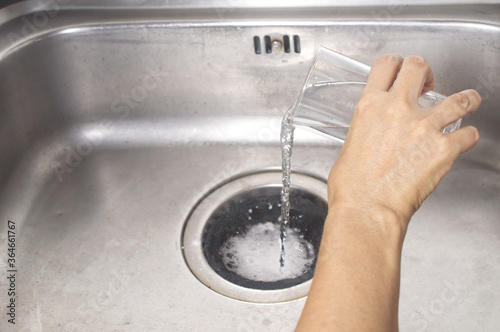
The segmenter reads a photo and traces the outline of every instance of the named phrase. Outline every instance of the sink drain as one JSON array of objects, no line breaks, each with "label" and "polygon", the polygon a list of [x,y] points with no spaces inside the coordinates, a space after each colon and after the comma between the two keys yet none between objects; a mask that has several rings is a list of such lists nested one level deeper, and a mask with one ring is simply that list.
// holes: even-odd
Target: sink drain
[{"label": "sink drain", "polygon": [[266,170],[240,176],[231,180],[207,194],[193,209],[185,225],[182,237],[182,243],[185,260],[193,273],[200,281],[213,290],[223,295],[240,300],[254,302],[280,302],[296,299],[307,295],[313,274],[327,210],[326,195],[326,183],[321,179],[302,173],[292,173],[291,204],[291,216],[287,233],[284,269],[279,268],[279,255],[280,251],[279,232],[281,172],[277,170]]}]

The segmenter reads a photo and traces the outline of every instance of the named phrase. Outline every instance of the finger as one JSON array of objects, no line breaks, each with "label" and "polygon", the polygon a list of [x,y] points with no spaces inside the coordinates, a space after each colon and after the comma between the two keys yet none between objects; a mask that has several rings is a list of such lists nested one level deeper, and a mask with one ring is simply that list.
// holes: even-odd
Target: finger
[{"label": "finger", "polygon": [[386,91],[386,92],[390,89],[394,82],[403,62],[403,58],[399,55],[395,54],[388,54],[379,57],[375,59],[372,65],[364,92],[373,91]]},{"label": "finger", "polygon": [[419,56],[408,56],[403,62],[401,69],[398,74],[397,78],[392,89],[393,93],[398,93],[412,101],[416,101],[420,94],[430,91],[434,89],[434,77],[431,69],[425,59]]},{"label": "finger", "polygon": [[446,136],[454,148],[455,159],[459,155],[473,148],[477,143],[479,139],[479,134],[477,128],[472,126],[468,126],[462,128],[447,135]]},{"label": "finger", "polygon": [[478,109],[481,103],[481,97],[477,91],[470,89],[455,94],[447,98],[439,104],[429,109],[430,113],[429,119],[435,127],[439,130],[463,117],[467,114],[472,114]]}]

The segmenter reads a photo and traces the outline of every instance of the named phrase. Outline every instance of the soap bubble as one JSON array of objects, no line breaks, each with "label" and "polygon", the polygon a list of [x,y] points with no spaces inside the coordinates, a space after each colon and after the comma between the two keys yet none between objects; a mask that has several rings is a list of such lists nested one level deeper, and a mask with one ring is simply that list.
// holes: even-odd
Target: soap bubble
[{"label": "soap bubble", "polygon": [[313,245],[306,241],[300,233],[298,229],[288,229],[285,244],[285,248],[286,258],[284,267],[281,270],[279,260],[281,252],[280,239],[280,224],[268,222],[251,225],[245,234],[232,236],[221,246],[219,253],[226,268],[242,277],[256,281],[273,282],[285,279],[292,279],[300,276],[310,270],[315,258]]}]

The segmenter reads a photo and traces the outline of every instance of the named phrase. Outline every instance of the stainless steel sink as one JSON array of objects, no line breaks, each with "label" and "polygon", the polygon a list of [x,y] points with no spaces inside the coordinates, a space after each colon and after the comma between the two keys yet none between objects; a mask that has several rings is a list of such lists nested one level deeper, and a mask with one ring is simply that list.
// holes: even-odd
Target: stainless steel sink
[{"label": "stainless steel sink", "polygon": [[[0,259],[0,331],[55,331],[292,331],[306,298],[276,303],[257,303],[232,299],[209,289],[193,275],[184,260],[181,245],[182,229],[194,205],[216,186],[243,173],[280,166],[279,125],[282,116],[299,92],[316,48],[322,45],[368,63],[381,53],[422,54],[430,63],[437,79],[436,91],[446,94],[474,87],[484,96],[479,113],[462,121],[480,128],[481,139],[476,149],[463,155],[413,219],[404,246],[400,310],[401,331],[499,331],[500,325],[500,108],[500,5],[387,6],[247,8],[214,7],[200,1],[189,7],[177,2],[165,8],[146,1],[144,6],[116,7],[88,2],[47,7],[22,2],[0,10]],[[308,131],[297,130],[296,145],[292,162],[295,169],[325,179],[341,146]],[[8,219],[16,224],[16,326],[7,322]],[[300,52],[285,52],[283,35],[300,38]],[[266,53],[265,35],[276,41],[270,53]],[[260,39],[261,55],[254,49],[254,36]]]}]

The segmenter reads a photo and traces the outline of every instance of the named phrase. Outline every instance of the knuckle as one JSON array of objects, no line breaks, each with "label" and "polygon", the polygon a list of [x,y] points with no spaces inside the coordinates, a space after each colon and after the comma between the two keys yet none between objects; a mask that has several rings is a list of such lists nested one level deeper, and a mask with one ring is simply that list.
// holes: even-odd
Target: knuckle
[{"label": "knuckle", "polygon": [[361,98],[359,99],[355,108],[355,112],[360,116],[365,116],[368,114],[380,114],[380,110],[384,110],[388,113],[391,108],[383,105],[387,105],[387,99],[385,95],[378,92],[369,91],[362,94]]},{"label": "knuckle", "polygon": [[358,102],[355,108],[354,114],[353,118],[363,118],[370,117],[370,114],[374,113],[371,110],[375,108],[378,103],[377,101],[377,97],[372,93],[368,93],[362,97]]},{"label": "knuckle", "polygon": [[469,98],[465,94],[460,92],[455,94],[450,97],[453,102],[463,110],[465,111],[469,110],[470,105],[471,103]]},{"label": "knuckle", "polygon": [[400,63],[402,58],[398,55],[394,54],[384,54],[386,55],[379,56],[379,57],[375,59],[374,63],[379,64],[385,64],[393,66],[399,66]]},{"label": "knuckle", "polygon": [[429,67],[429,65],[425,59],[421,56],[408,56],[405,61],[412,63],[414,65],[421,67],[425,67],[425,68]]},{"label": "knuckle", "polygon": [[454,155],[456,150],[456,147],[454,143],[448,139],[443,134],[443,136],[436,138],[436,142],[434,152],[433,150],[433,155],[438,156],[438,159],[442,160],[446,160],[450,158],[450,156]]},{"label": "knuckle", "polygon": [[417,125],[412,131],[413,137],[417,138],[420,141],[427,140],[428,138],[429,133],[426,127],[421,125]]},{"label": "knuckle", "polygon": [[378,97],[376,93],[372,92],[368,92],[363,94],[363,95],[359,100],[357,104],[357,108],[361,109],[361,110],[372,107],[374,105],[378,103]]},{"label": "knuckle", "polygon": [[453,142],[445,137],[446,136],[441,136],[438,143],[440,143],[436,146],[440,147],[438,149],[438,153],[442,155],[446,155],[455,149]]}]

